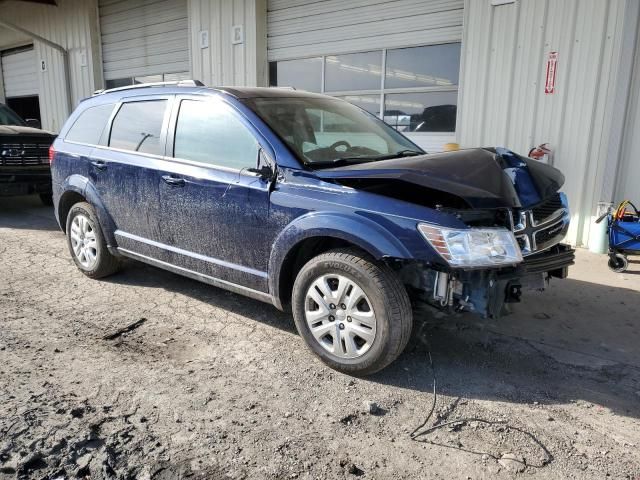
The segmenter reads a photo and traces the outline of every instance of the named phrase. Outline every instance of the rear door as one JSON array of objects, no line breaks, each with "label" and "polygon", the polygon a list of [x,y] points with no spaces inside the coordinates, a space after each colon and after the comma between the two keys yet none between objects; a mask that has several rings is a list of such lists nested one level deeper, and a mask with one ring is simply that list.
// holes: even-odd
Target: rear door
[{"label": "rear door", "polygon": [[261,291],[267,292],[267,266],[273,233],[267,228],[269,209],[269,181],[247,170],[258,166],[261,147],[259,134],[248,121],[231,106],[218,97],[199,97],[177,96],[170,126],[167,143],[167,157],[174,157],[162,174],[160,185],[160,209],[162,242],[171,248],[172,263],[193,271]]},{"label": "rear door", "polygon": [[116,230],[116,240],[120,248],[141,254],[150,254],[149,243],[159,239],[159,203],[158,183],[160,176],[159,166],[164,155],[166,140],[166,128],[169,118],[172,96],[155,96],[151,97],[134,97],[124,100],[117,105],[110,127],[105,135],[104,145],[98,146],[91,153],[91,173],[103,203],[114,221]]}]

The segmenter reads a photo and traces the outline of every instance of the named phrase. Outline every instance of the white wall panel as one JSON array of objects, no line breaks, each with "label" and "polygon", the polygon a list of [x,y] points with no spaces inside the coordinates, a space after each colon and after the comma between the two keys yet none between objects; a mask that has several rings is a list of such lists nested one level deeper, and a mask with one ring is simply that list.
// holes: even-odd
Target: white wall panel
[{"label": "white wall panel", "polygon": [[[465,4],[465,29],[463,41],[462,68],[457,131],[462,147],[490,145],[505,146],[525,155],[532,146],[545,142],[550,143],[554,150],[554,164],[566,174],[565,189],[569,197],[574,218],[568,240],[578,244],[586,243],[593,214],[600,198],[598,182],[607,162],[606,149],[610,132],[610,121],[622,52],[620,40],[627,6],[627,0],[518,0],[511,4],[492,6],[490,0],[467,0]],[[556,86],[553,94],[544,94],[546,56],[553,51],[558,51]]]},{"label": "white wall panel", "polygon": [[38,95],[39,91],[39,84],[37,74],[37,62],[34,49],[30,48],[27,50],[3,53],[1,60],[2,62],[2,72],[5,97],[17,97],[34,95]]},{"label": "white wall panel", "polygon": [[168,73],[190,72],[189,57],[189,44],[187,0],[99,0],[99,12],[103,62],[105,79],[110,80],[120,78]]},{"label": "white wall panel", "polygon": [[334,54],[377,49],[460,41],[462,36],[463,0],[370,0],[328,0],[320,2],[308,0],[269,0],[267,18],[268,60],[281,60],[327,54]]},{"label": "white wall panel", "polygon": [[[33,32],[64,47],[69,53],[71,102],[73,106],[102,85],[97,17],[97,6],[95,0],[58,0],[58,6],[45,5],[23,2],[9,2],[0,4],[0,18]],[[56,132],[60,129],[69,114],[67,92],[62,55],[56,50],[26,36],[7,29],[0,26],[0,50],[30,43],[34,45],[42,122],[43,128]],[[40,71],[39,67],[41,60],[45,61],[46,71]]]},{"label": "white wall panel", "polygon": [[[192,70],[194,78],[198,79],[211,86],[231,85],[242,86],[266,86],[266,0],[189,0],[189,9]],[[242,26],[244,38],[242,43],[232,43],[232,26]],[[209,33],[209,42],[205,48],[201,48],[200,35],[204,30]]]},{"label": "white wall panel", "polygon": [[[615,202],[619,202],[625,199],[629,199],[640,209],[640,25],[638,25],[635,48],[635,55],[633,71],[633,78],[627,105],[628,109],[624,124],[624,132],[617,186],[614,197]],[[636,21],[640,22],[640,18]]]}]

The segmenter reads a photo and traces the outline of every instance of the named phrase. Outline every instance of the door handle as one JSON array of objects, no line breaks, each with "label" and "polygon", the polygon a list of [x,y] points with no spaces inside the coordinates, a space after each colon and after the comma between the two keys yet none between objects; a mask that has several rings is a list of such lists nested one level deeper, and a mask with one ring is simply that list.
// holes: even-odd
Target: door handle
[{"label": "door handle", "polygon": [[106,162],[99,160],[95,160],[97,161],[91,161],[91,164],[100,170],[103,170],[107,168],[107,166]]},{"label": "door handle", "polygon": [[185,185],[186,182],[185,182],[184,178],[177,177],[170,175],[163,175],[162,177],[163,181],[169,185],[173,186],[177,186],[181,187]]}]

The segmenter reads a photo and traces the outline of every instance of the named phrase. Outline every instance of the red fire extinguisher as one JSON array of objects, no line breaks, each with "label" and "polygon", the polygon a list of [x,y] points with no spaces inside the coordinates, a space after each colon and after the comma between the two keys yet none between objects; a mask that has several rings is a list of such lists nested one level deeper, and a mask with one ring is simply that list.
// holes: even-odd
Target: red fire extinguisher
[{"label": "red fire extinguisher", "polygon": [[547,164],[552,164],[552,149],[548,143],[543,143],[531,149],[528,154],[529,157]]}]

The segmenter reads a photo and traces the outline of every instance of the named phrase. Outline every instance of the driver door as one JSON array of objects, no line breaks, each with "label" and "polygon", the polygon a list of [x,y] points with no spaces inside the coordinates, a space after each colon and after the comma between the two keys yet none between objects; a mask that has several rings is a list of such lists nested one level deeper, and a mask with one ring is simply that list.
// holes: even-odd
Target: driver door
[{"label": "driver door", "polygon": [[268,226],[270,181],[247,169],[257,167],[261,148],[254,130],[230,105],[218,98],[177,97],[167,140],[167,156],[159,184],[161,226],[160,232],[172,264],[185,269],[263,292],[268,292],[267,269],[271,241]]}]

